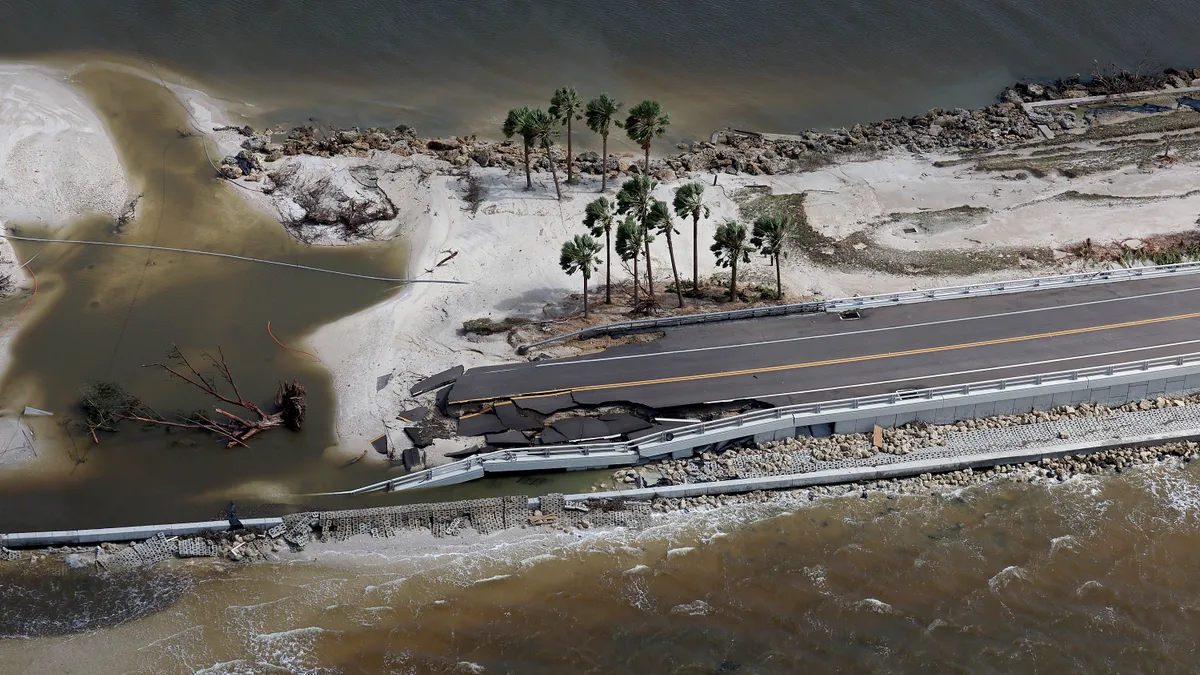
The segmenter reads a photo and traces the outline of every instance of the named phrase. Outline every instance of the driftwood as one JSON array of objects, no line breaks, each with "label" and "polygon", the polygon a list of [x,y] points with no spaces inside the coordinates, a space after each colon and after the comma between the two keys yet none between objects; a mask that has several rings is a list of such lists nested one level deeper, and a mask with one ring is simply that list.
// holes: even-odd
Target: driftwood
[{"label": "driftwood", "polygon": [[295,381],[280,384],[275,397],[274,412],[268,412],[243,396],[219,346],[216,358],[205,351],[203,355],[232,391],[232,396],[219,391],[215,377],[205,377],[174,345],[168,355],[173,364],[155,363],[143,366],[162,369],[170,375],[202,391],[220,402],[245,411],[238,414],[214,405],[214,416],[202,411],[168,418],[114,384],[102,383],[84,387],[82,403],[90,433],[98,444],[97,430],[116,431],[116,421],[126,420],[173,428],[206,430],[225,439],[227,447],[241,446],[248,447],[246,441],[260,433],[278,428],[286,428],[299,432],[306,414],[306,392],[304,386]]},{"label": "driftwood", "polygon": [[343,468],[353,465],[361,460],[366,457],[368,451],[364,450],[360,455],[349,460],[342,465],[342,469]]}]

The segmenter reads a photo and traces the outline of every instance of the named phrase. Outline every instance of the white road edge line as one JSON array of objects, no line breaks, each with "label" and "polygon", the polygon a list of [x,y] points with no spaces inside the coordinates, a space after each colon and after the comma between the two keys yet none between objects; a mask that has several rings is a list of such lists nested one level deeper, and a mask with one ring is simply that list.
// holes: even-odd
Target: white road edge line
[{"label": "white road edge line", "polygon": [[996,318],[1048,311],[1058,311],[1070,308],[1149,298],[1181,293],[1200,291],[1200,288],[1187,288],[1119,298],[1115,298],[1009,312],[974,316],[870,329],[745,343],[704,347],[657,352],[567,361],[553,361],[535,365],[536,368],[585,365],[595,363],[631,359],[666,356],[678,354],[761,346],[819,339],[823,339],[932,326],[968,321]]},{"label": "white road edge line", "polygon": [[1200,339],[1155,345],[1099,353],[1056,358],[1031,362],[967,370],[957,370],[952,372],[921,375],[883,381],[849,384],[832,387],[802,390],[774,394],[746,396],[740,398],[705,402],[705,405],[727,403],[752,399],[764,399],[804,394],[815,393],[862,387],[909,382],[918,379],[944,377],[949,375],[970,374],[1040,365],[1092,358],[1096,358],[1149,350],[1196,344],[1200,343]]}]

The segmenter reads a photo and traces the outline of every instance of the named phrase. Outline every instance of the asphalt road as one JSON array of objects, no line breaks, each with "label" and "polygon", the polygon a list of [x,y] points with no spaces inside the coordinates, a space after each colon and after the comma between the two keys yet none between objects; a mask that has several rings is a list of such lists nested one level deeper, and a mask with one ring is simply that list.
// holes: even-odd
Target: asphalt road
[{"label": "asphalt road", "polygon": [[779,405],[1048,372],[1200,351],[1200,274],[1179,277],[1101,284],[1087,287],[924,303],[863,311],[863,319],[848,322],[831,315],[792,316],[669,329],[665,337],[653,342],[624,345],[584,357],[471,369],[458,379],[448,396],[451,403],[477,403],[516,398],[526,400],[569,393],[581,406],[624,401],[659,408],[755,399]]}]

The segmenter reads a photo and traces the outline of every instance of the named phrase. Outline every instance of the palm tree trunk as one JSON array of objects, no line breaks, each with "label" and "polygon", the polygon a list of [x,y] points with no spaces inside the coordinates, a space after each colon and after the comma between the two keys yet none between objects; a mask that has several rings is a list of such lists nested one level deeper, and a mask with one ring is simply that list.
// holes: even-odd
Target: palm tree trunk
[{"label": "palm tree trunk", "polygon": [[606,239],[606,298],[605,303],[612,305],[611,294],[611,226],[605,229]]},{"label": "palm tree trunk", "polygon": [[587,319],[589,315],[588,292],[588,276],[583,276],[583,284],[584,288],[583,295],[583,315],[584,319]]},{"label": "palm tree trunk", "polygon": [[645,245],[645,253],[647,260],[646,267],[648,287],[647,290],[648,297],[653,298],[654,294],[651,254],[649,241]]},{"label": "palm tree trunk", "polygon": [[737,262],[737,258],[733,257],[731,264],[731,272],[730,295],[730,302],[734,302],[736,297]]},{"label": "palm tree trunk", "polygon": [[671,262],[672,270],[678,301],[678,307],[682,309],[684,305],[681,286],[677,269],[676,261],[673,251],[673,238],[669,229],[667,232],[667,240]]},{"label": "palm tree trunk", "polygon": [[549,163],[553,178],[556,191],[557,200],[561,201],[561,191],[553,158],[550,145],[546,144],[544,148],[546,152],[547,159]]},{"label": "palm tree trunk", "polygon": [[645,149],[645,173],[648,177],[650,175],[649,166],[650,157],[649,156],[650,150],[650,146],[651,145],[647,144],[644,149]]},{"label": "palm tree trunk", "polygon": [[527,142],[524,146],[524,161],[525,171],[527,178],[527,190],[532,190],[531,172],[530,165],[530,146]]},{"label": "palm tree trunk", "polygon": [[633,296],[633,303],[635,310],[639,302],[639,293],[640,283],[638,265],[638,260],[640,256],[635,255],[633,259],[633,279],[634,283]]},{"label": "palm tree trunk", "polygon": [[567,129],[567,184],[573,184],[573,164],[572,141],[571,133],[572,127],[572,123],[571,116],[568,116],[566,125]]},{"label": "palm tree trunk", "polygon": [[600,191],[602,194],[606,192],[607,172],[607,134],[602,135],[602,185]]},{"label": "palm tree trunk", "polygon": [[699,213],[695,212],[693,216],[693,289],[697,294],[699,289],[698,284],[698,225]]},{"label": "palm tree trunk", "polygon": [[776,270],[777,284],[777,300],[783,300],[781,281],[780,259],[778,253],[774,257],[774,262]]}]

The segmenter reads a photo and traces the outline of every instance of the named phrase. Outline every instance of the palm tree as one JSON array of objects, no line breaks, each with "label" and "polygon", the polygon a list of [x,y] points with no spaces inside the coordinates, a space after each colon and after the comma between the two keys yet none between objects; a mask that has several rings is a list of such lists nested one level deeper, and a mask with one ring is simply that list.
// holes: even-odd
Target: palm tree
[{"label": "palm tree", "polygon": [[536,139],[536,132],[530,123],[532,111],[528,106],[517,109],[513,109],[509,111],[502,128],[505,138],[510,140],[514,136],[521,136],[523,142],[525,171],[527,178],[527,190],[532,190],[530,163],[530,153]]},{"label": "palm tree", "polygon": [[731,268],[730,297],[731,302],[736,299],[737,266],[739,262],[750,263],[749,253],[752,250],[747,240],[747,231],[745,226],[733,221],[728,221],[717,229],[711,250],[716,256],[718,266]]},{"label": "palm tree", "polygon": [[777,214],[759,217],[754,224],[750,242],[762,255],[770,258],[776,270],[777,292],[777,299],[783,299],[781,282],[780,259],[790,226],[790,220]]},{"label": "palm tree", "polygon": [[560,123],[566,125],[567,139],[567,183],[572,185],[575,181],[573,170],[572,133],[572,121],[582,119],[581,113],[583,106],[574,87],[564,87],[556,90],[550,102],[550,106],[548,110],[550,116]]},{"label": "palm tree", "polygon": [[533,130],[535,140],[539,143],[544,150],[553,176],[557,199],[561,201],[562,196],[552,152],[553,139],[559,134],[556,121],[546,112],[540,109],[533,109],[528,114],[527,118],[529,127]]},{"label": "palm tree", "polygon": [[604,197],[600,197],[587,204],[583,224],[590,229],[591,235],[595,237],[604,236],[606,253],[606,285],[605,304],[611,304],[611,262],[612,244],[611,237],[613,227],[616,221],[616,214],[611,203]]},{"label": "palm tree", "polygon": [[615,118],[623,104],[610,97],[606,92],[587,103],[586,110],[587,127],[602,137],[602,160],[603,164],[601,193],[606,192],[606,185],[608,169],[608,162],[607,143],[611,125],[621,126],[621,121]]},{"label": "palm tree", "polygon": [[638,270],[638,260],[641,256],[644,246],[653,240],[653,235],[638,222],[634,216],[630,215],[618,226],[616,240],[616,251],[619,257],[626,263],[632,262],[634,287],[633,292],[633,304],[636,309],[638,305],[640,284]]},{"label": "palm tree", "polygon": [[624,124],[628,137],[645,150],[645,173],[649,175],[649,155],[652,141],[655,136],[661,137],[665,133],[666,127],[670,122],[669,114],[663,112],[661,104],[657,101],[645,100],[629,110],[629,114]]},{"label": "palm tree", "polygon": [[[643,229],[649,230],[649,225],[647,219],[651,208],[654,202],[653,192],[658,184],[647,176],[641,175],[632,177],[624,182],[617,196],[618,213],[623,215],[630,214],[635,217]],[[648,295],[653,297],[654,293],[649,244],[653,238],[646,238],[645,245],[646,268],[648,283]]]},{"label": "palm tree", "polygon": [[588,294],[588,283],[592,273],[598,266],[597,257],[601,249],[601,245],[589,235],[584,234],[576,236],[563,244],[560,257],[560,266],[569,275],[574,275],[577,271],[582,273],[584,291],[583,295],[584,309],[584,319],[588,317],[589,313]]},{"label": "palm tree", "polygon": [[702,216],[706,218],[710,216],[710,209],[704,202],[703,197],[705,188],[703,184],[696,182],[691,182],[683,185],[676,189],[673,204],[676,215],[682,218],[692,217],[693,221],[693,287],[695,291],[699,291],[698,282],[698,221]]},{"label": "palm tree", "polygon": [[673,250],[673,234],[678,234],[674,227],[670,209],[664,201],[655,200],[648,215],[648,225],[656,232],[665,236],[667,241],[679,308],[684,306],[682,291]]}]

